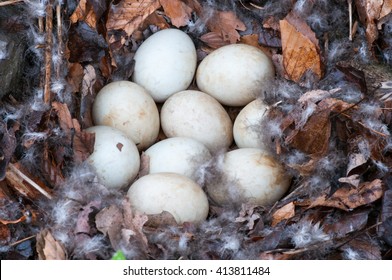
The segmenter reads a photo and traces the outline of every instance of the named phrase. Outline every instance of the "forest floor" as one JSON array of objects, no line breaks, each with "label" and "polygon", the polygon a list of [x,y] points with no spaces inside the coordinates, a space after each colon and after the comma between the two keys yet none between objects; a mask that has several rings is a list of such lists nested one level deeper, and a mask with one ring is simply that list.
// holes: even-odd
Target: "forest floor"
[{"label": "forest floor", "polygon": [[[0,21],[0,28],[21,34],[27,44],[25,73],[21,93],[5,95],[0,102],[0,255],[1,259],[110,259],[116,254],[116,258],[139,259],[392,259],[392,137],[392,1],[350,0],[238,0],[169,0],[67,1],[0,1],[0,12],[10,5],[19,7],[6,21]],[[134,65],[133,56],[144,40],[159,30],[176,27],[189,35],[196,46],[198,63],[215,49],[229,44],[244,43],[259,48],[272,59],[277,75],[262,97],[269,106],[268,119],[258,128],[273,154],[285,167],[293,179],[286,195],[273,205],[263,206],[244,204],[240,207],[221,207],[211,202],[207,220],[200,224],[185,223],[178,226],[167,213],[152,217],[133,212],[125,196],[127,189],[111,190],[100,184],[94,171],[85,162],[94,149],[94,137],[83,130],[93,125],[91,111],[94,98],[102,87],[112,81],[131,79]],[[224,106],[233,120],[242,108]]]}]

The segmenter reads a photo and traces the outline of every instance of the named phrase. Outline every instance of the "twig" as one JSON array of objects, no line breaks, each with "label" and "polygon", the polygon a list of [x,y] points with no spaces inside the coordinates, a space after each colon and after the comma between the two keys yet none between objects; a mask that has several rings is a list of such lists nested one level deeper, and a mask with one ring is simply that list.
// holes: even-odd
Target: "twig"
[{"label": "twig", "polygon": [[8,246],[12,247],[24,242],[28,240],[32,239],[36,237],[36,235],[32,235],[32,236],[27,237],[12,243],[8,245]]},{"label": "twig", "polygon": [[347,0],[348,4],[349,16],[349,39],[351,42],[353,38],[353,34],[352,30],[353,32],[352,19],[352,0]]},{"label": "twig", "polygon": [[3,6],[5,6],[15,4],[22,2],[24,2],[24,0],[8,0],[10,1],[6,1],[0,2],[0,7]]},{"label": "twig", "polygon": [[53,25],[53,6],[51,2],[49,2],[46,7],[46,21],[45,26],[46,36],[45,59],[45,73],[44,96],[44,103],[49,105],[51,101],[51,92],[50,87],[52,67],[52,53],[53,39],[52,35]]},{"label": "twig", "polygon": [[[57,50],[59,58],[61,59],[63,54],[63,50],[62,31],[62,23],[61,8],[61,4],[57,4],[56,7],[57,26],[58,47],[58,49]],[[61,63],[58,63],[56,66],[56,76],[58,80],[60,77],[60,67]]]},{"label": "twig", "polygon": [[16,174],[21,178],[42,194],[49,199],[52,199],[52,196],[46,191],[37,184],[31,179],[22,172],[11,163],[9,163],[8,167]]}]

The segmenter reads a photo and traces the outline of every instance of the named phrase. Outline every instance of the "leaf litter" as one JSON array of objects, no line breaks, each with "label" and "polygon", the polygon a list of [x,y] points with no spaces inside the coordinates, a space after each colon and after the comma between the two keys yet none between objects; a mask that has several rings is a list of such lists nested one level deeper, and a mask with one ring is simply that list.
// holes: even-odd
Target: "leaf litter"
[{"label": "leaf litter", "polygon": [[[0,206],[0,242],[2,258],[59,259],[109,259],[120,250],[129,259],[386,259],[392,245],[390,237],[392,231],[390,178],[389,173],[392,166],[390,128],[392,119],[389,83],[392,79],[392,43],[387,31],[392,26],[390,1],[353,0],[355,28],[350,29],[346,3],[342,1],[313,1],[305,7],[301,1],[215,1],[193,0],[158,1],[121,0],[107,3],[85,0],[72,7],[65,3],[59,6],[63,20],[57,28],[65,31],[54,40],[53,49],[61,48],[60,41],[66,45],[63,62],[64,76],[58,82],[62,91],[52,92],[50,106],[42,101],[42,81],[31,82],[22,99],[12,95],[2,98],[0,132]],[[200,59],[215,49],[228,44],[243,43],[255,46],[267,52],[274,62],[277,73],[275,81],[265,94],[265,100],[270,106],[268,122],[261,124],[265,135],[259,135],[294,177],[290,190],[280,201],[267,207],[244,205],[240,208],[211,206],[208,220],[198,225],[187,223],[178,226],[169,212],[150,216],[132,212],[128,201],[124,200],[124,190],[112,191],[99,183],[94,171],[83,162],[93,150],[94,137],[83,130],[92,125],[91,106],[97,92],[110,81],[130,78],[132,74],[132,58],[139,45],[154,32],[166,28],[179,28],[189,34],[195,43]],[[32,46],[45,45],[45,28],[39,25],[40,20],[27,4],[19,3],[21,9],[29,15],[30,25],[20,23],[20,33],[37,35],[28,39]],[[43,74],[39,63],[47,54],[37,47],[26,72]],[[144,176],[148,170],[148,158],[142,156],[143,164],[138,177]],[[18,241],[34,249],[29,253],[17,248]],[[36,189],[41,187],[50,197],[44,195]],[[0,27],[9,28],[7,24],[0,21]],[[52,79],[60,78],[55,72]]]}]

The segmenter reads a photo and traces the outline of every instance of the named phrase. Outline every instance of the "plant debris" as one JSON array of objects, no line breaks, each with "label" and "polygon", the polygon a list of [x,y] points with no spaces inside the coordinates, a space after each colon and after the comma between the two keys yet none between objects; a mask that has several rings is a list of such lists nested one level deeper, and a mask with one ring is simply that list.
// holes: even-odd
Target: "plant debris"
[{"label": "plant debris", "polygon": [[[0,30],[16,33],[28,43],[22,90],[2,96],[0,104],[0,259],[109,259],[118,254],[124,259],[389,259],[392,248],[392,192],[391,188],[392,148],[391,130],[392,126],[392,1],[284,0],[275,1],[137,0],[102,1],[88,0],[59,2],[31,0],[12,3],[17,7],[7,19],[0,15]],[[269,107],[267,119],[257,128],[260,138],[293,177],[289,192],[275,204],[262,207],[250,204],[220,207],[211,202],[208,220],[199,224],[185,223],[178,225],[170,213],[147,215],[133,211],[126,197],[126,189],[111,190],[102,185],[86,160],[94,149],[95,137],[84,129],[93,125],[91,110],[96,94],[107,83],[118,80],[129,80],[133,72],[134,54],[143,41],[156,32],[168,28],[177,28],[187,33],[195,43],[199,62],[214,49],[230,44],[248,44],[263,50],[273,61],[276,71],[275,81],[261,95]],[[217,153],[212,163],[203,167],[199,183],[203,184],[219,165],[222,155]],[[141,153],[142,164],[138,178],[149,173],[149,157]],[[241,108],[226,108],[234,120]],[[9,54],[0,49],[0,61]],[[9,8],[9,4],[0,6],[0,10]]]}]

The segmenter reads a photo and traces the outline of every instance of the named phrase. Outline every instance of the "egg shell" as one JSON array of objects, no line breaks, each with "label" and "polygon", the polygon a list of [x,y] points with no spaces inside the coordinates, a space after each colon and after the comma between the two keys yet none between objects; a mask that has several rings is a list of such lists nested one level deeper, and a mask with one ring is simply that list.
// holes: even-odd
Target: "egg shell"
[{"label": "egg shell", "polygon": [[95,133],[95,139],[94,150],[87,160],[95,169],[98,177],[107,188],[121,188],[131,183],[138,173],[140,166],[140,159],[138,150],[136,146],[124,133],[117,129],[106,126],[94,126],[85,130],[91,133]]},{"label": "egg shell", "polygon": [[176,92],[187,89],[193,79],[196,69],[197,59],[196,50],[192,40],[186,33],[177,29],[166,29],[157,32],[148,38],[141,45],[137,50],[134,57],[135,63],[134,72],[132,77],[133,81],[142,86],[148,91],[156,102],[164,102],[170,96]]},{"label": "egg shell", "polygon": [[219,102],[212,97],[202,92],[193,90],[186,90],[175,94],[168,99],[161,108],[161,126],[163,131],[167,137],[186,137],[195,139],[205,145],[211,152],[215,152],[221,149],[227,149],[233,141],[232,128],[232,123],[228,114]]},{"label": "egg shell", "polygon": [[262,129],[262,123],[265,119],[267,115],[268,110],[268,106],[260,99],[256,99],[244,107],[240,112],[234,121],[233,130],[234,141],[239,148],[258,148],[266,150],[268,149],[268,145],[265,142]]},{"label": "egg shell", "polygon": [[169,212],[175,219],[178,224],[186,222],[193,222],[197,223],[205,220],[208,214],[209,206],[207,197],[202,188],[188,177],[174,173],[156,173],[144,176],[134,182],[128,191],[127,195],[134,210],[148,215],[159,214],[165,211]]},{"label": "egg shell", "polygon": [[262,95],[268,84],[273,79],[275,74],[274,67],[270,59],[264,52],[257,48],[249,45],[241,44],[232,44],[220,48],[212,52],[205,58],[202,61],[197,69],[196,78],[197,85],[200,90],[214,97],[222,104],[230,106],[244,106],[258,97]]},{"label": "egg shell", "polygon": [[94,100],[92,111],[93,120],[95,125],[104,125],[114,127],[124,132],[137,146],[139,150],[143,150],[153,144],[157,138],[160,126],[159,113],[156,105],[154,101],[144,88],[132,82],[126,81],[117,81],[108,84],[101,89]]},{"label": "egg shell", "polygon": [[145,151],[145,155],[149,156],[149,173],[171,172],[186,176],[195,181],[197,180],[197,172],[200,167],[211,159],[211,155],[208,149],[201,143],[193,139],[184,137],[176,137],[172,138],[168,138],[159,142],[158,142]]},{"label": "egg shell", "polygon": [[244,148],[231,151],[225,154],[221,168],[218,172],[219,175],[207,183],[207,191],[213,201],[222,206],[229,205],[239,205],[242,203],[249,203],[261,206],[265,206],[273,204],[283,196],[289,188],[290,182],[290,178],[285,172],[284,168],[271,156],[259,149],[251,148]]}]

